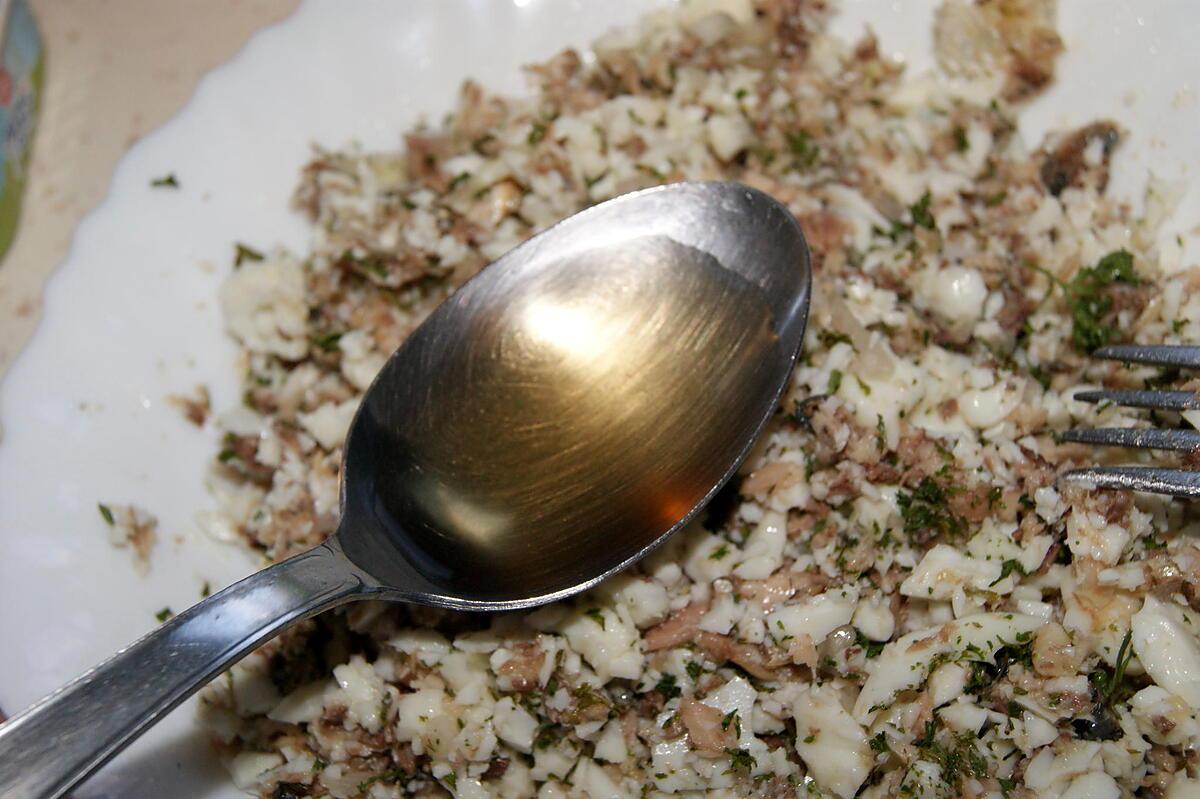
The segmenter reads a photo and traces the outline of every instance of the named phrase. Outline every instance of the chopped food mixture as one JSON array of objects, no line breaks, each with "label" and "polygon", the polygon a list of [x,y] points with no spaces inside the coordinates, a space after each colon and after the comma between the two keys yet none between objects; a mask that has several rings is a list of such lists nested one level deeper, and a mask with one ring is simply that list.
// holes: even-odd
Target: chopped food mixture
[{"label": "chopped food mixture", "polygon": [[[1185,263],[1180,240],[1160,233],[1180,188],[1153,179],[1139,208],[1106,193],[1111,159],[1121,157],[1122,126],[1104,119],[1039,142],[1023,142],[1014,123],[1021,103],[1051,84],[1061,45],[1051,0],[947,1],[935,18],[936,74],[908,75],[868,38],[844,43],[826,32],[830,9],[824,0],[726,1],[669,8],[595,42],[593,59],[568,50],[530,69],[531,95],[511,100],[468,82],[445,124],[412,130],[400,152],[319,151],[304,171],[295,200],[313,221],[308,254],[244,248],[221,297],[229,329],[243,347],[244,404],[218,416],[225,435],[212,480],[223,511],[214,526],[278,561],[319,543],[336,528],[340,450],[359,398],[388,356],[455,287],[522,240],[580,209],[630,190],[683,179],[735,179],[770,193],[799,218],[813,251],[814,289],[809,337],[784,404],[745,468],[698,522],[638,565],[585,595],[530,612],[490,615],[360,603],[300,625],[246,660],[204,693],[202,711],[241,789],[263,797],[665,797],[670,795],[1113,799],[1132,796],[1178,799],[1200,793],[1200,529],[1194,507],[1159,497],[1055,487],[1057,474],[1072,466],[1151,455],[1101,451],[1055,439],[1068,426],[1148,426],[1141,412],[1072,400],[1083,387],[1200,386],[1158,368],[1130,368],[1088,356],[1107,342],[1191,342],[1200,338],[1200,270]],[[1200,423],[1162,412],[1158,426]]]}]

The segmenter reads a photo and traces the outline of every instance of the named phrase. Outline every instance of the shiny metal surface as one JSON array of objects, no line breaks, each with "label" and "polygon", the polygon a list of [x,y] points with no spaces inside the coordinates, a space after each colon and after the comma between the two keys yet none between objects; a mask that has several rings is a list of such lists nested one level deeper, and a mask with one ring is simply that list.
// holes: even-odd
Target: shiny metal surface
[{"label": "shiny metal surface", "polygon": [[330,542],[255,574],[196,605],[0,727],[0,798],[25,799],[62,796],[199,688],[256,647],[295,622],[364,594],[365,580],[346,565],[334,542]]},{"label": "shiny metal surface", "polygon": [[1066,431],[1061,437],[1065,441],[1107,446],[1184,451],[1192,451],[1200,448],[1200,431],[1191,429],[1125,428],[1098,428],[1094,429],[1074,429]]},{"label": "shiny metal surface", "polygon": [[1168,367],[1189,368],[1195,369],[1200,368],[1200,346],[1190,345],[1115,345],[1098,348],[1092,355],[1106,359]]},{"label": "shiny metal surface", "polygon": [[[375,525],[369,540],[382,544],[368,553],[347,541],[346,551],[358,564],[376,569],[384,550],[400,550],[439,602],[457,607],[524,606],[579,587],[631,561],[684,519],[727,477],[775,406],[802,338],[807,304],[808,267],[801,233],[789,213],[764,195],[729,184],[672,187],[629,196],[583,212],[501,259],[456,294],[396,353],[379,378],[389,389],[370,393],[351,432],[345,482],[346,515],[352,524]],[[386,581],[401,584],[411,579],[407,571],[387,572]]]},{"label": "shiny metal surface", "polygon": [[532,606],[581,591],[642,556],[689,520],[736,469],[777,407],[803,339],[811,280],[807,249],[798,225],[785,208],[761,192],[731,183],[683,183],[626,195],[582,212],[523,244],[480,273],[432,315],[391,358],[365,397],[345,445],[341,529],[327,544],[258,573],[204,601],[0,728],[0,797],[60,797],[201,685],[288,624],[354,598],[384,598],[459,608],[501,610]]},{"label": "shiny metal surface", "polygon": [[[1127,489],[1179,497],[1200,498],[1200,472],[1190,469],[1143,466],[1103,466],[1070,470],[1060,476],[1059,480],[1089,487]],[[1200,448],[1200,431],[1185,429],[1102,428],[1069,430],[1062,435],[1064,441],[1102,445],[1190,452]],[[1184,345],[1115,345],[1097,349],[1093,355],[1106,359],[1176,368],[1200,369],[1200,346]],[[1077,392],[1074,399],[1090,402],[1109,401],[1119,405],[1181,411],[1198,407],[1196,392],[1185,391],[1113,390]]]},{"label": "shiny metal surface", "polygon": [[1200,395],[1192,391],[1124,390],[1088,390],[1075,393],[1074,400],[1093,403],[1108,402],[1119,406],[1147,408],[1165,410],[1185,410],[1200,409]]},{"label": "shiny metal surface", "polygon": [[1200,472],[1169,468],[1128,466],[1092,467],[1070,470],[1059,479],[1092,488],[1117,488],[1169,495],[1184,498],[1200,498]]}]

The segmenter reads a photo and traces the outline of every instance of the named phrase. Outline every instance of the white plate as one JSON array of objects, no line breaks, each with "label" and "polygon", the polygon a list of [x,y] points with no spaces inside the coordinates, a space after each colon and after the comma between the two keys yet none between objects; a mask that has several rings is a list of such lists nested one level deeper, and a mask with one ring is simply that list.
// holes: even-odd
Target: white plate
[{"label": "white plate", "polygon": [[[519,65],[548,56],[567,44],[583,45],[611,25],[632,20],[648,3],[627,0],[417,0],[349,3],[308,2],[290,19],[255,36],[239,56],[204,79],[181,115],[134,147],[118,166],[108,199],[80,225],[69,257],[47,287],[44,322],[0,389],[0,707],[12,714],[152,627],[160,607],[183,608],[197,600],[205,580],[219,588],[254,567],[249,555],[198,535],[194,517],[209,504],[201,485],[216,434],[192,428],[163,398],[205,382],[218,410],[238,402],[233,346],[223,336],[214,298],[237,240],[261,248],[280,243],[303,251],[307,230],[287,203],[312,141],[335,147],[356,139],[369,148],[396,147],[400,133],[420,117],[448,111],[461,80],[472,75],[505,92],[522,88]],[[1200,111],[1193,76],[1200,75],[1200,12],[1187,1],[1065,0],[1059,16],[1069,53],[1060,65],[1058,88],[1028,109],[1021,126],[1031,142],[1049,127],[1078,124],[1104,115],[1119,119],[1134,134],[1120,154],[1116,188],[1129,194],[1141,187],[1148,169],[1186,179],[1200,166]],[[76,796],[134,799],[174,792],[197,797],[237,797],[213,761],[188,703],[97,776]],[[903,55],[916,70],[929,67],[930,0],[850,0],[836,30],[855,37],[869,19],[887,52]],[[136,575],[129,553],[110,547],[96,502],[137,503],[159,516],[161,537],[149,576]],[[149,181],[170,171],[179,176],[180,191],[150,189]],[[1196,220],[1200,191],[1188,189],[1179,218]]]}]

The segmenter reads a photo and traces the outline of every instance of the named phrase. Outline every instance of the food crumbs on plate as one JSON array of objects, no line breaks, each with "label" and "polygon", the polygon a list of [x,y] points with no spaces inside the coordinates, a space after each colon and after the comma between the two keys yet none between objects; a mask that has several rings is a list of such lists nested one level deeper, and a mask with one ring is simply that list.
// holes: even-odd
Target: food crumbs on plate
[{"label": "food crumbs on plate", "polygon": [[444,126],[412,130],[401,152],[315,151],[294,197],[314,228],[308,253],[257,252],[242,245],[220,298],[228,329],[243,348],[243,401],[217,417],[224,439],[213,464],[214,535],[243,540],[273,562],[313,547],[336,529],[341,448],[359,399],[388,356],[444,298],[489,262],[563,217],[627,191],[681,179],[734,179],[766,191],[789,207],[806,231],[814,267],[811,332],[780,411],[709,522],[696,522],[634,567],[581,596],[522,614],[478,615],[367,602],[297,625],[203,692],[202,714],[220,736],[239,785],[261,797],[418,795],[591,797],[690,794],[851,797],[1184,795],[1195,788],[1200,662],[1193,584],[1200,578],[1194,508],[1159,497],[1056,488],[1056,474],[1089,454],[1054,437],[1068,427],[1145,425],[1137,412],[1074,402],[1080,387],[1139,388],[1171,378],[1150,367],[1116,368],[1088,355],[1101,342],[1193,342],[1200,313],[1200,275],[1159,232],[1180,190],[1152,178],[1142,216],[1106,191],[1111,161],[1121,157],[1119,124],[1104,121],[1023,143],[1016,124],[1021,105],[1051,83],[1061,45],[1049,0],[943,4],[933,30],[940,72],[912,77],[869,37],[847,43],[829,34],[826,2],[765,1],[675,6],[595,42],[593,59],[568,50],[531,69],[533,96],[511,100],[468,81]]},{"label": "food crumbs on plate", "polygon": [[203,427],[207,420],[211,411],[211,398],[207,387],[202,384],[197,384],[190,395],[173,394],[167,397],[168,402],[180,409],[185,419],[196,427]]},{"label": "food crumbs on plate", "polygon": [[265,258],[262,253],[242,243],[239,242],[235,244],[235,255],[234,266],[239,267],[246,261],[255,262],[261,261]]},{"label": "food crumbs on plate", "polygon": [[99,514],[108,528],[110,543],[119,548],[129,548],[133,551],[135,569],[142,574],[148,573],[150,555],[157,538],[157,519],[146,511],[133,505],[106,504],[97,502]]}]

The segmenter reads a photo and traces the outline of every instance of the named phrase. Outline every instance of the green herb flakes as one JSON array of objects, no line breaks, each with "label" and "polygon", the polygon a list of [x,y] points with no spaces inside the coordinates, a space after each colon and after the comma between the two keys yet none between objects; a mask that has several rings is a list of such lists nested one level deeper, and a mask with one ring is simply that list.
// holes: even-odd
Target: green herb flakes
[{"label": "green herb flakes", "polygon": [[926,477],[910,492],[899,491],[897,501],[904,523],[904,531],[911,537],[927,539],[934,538],[951,539],[960,537],[966,532],[966,525],[962,518],[951,511],[948,504],[948,498],[962,489],[946,485],[931,477]]},{"label": "green herb flakes", "polygon": [[1072,319],[1072,341],[1079,350],[1089,353],[1110,343],[1115,328],[1104,319],[1112,310],[1114,302],[1109,287],[1119,284],[1135,286],[1140,282],[1133,268],[1133,255],[1126,250],[1122,249],[1107,254],[1093,267],[1082,268],[1065,287],[1068,305]]},{"label": "green herb flakes", "polygon": [[239,267],[246,261],[258,262],[264,260],[264,255],[260,252],[238,241],[235,245],[235,252],[234,267]]},{"label": "green herb flakes", "polygon": [[604,615],[600,609],[592,607],[588,609],[584,612],[586,616],[599,625],[602,629],[606,629],[606,620]]},{"label": "green herb flakes", "polygon": [[682,692],[680,688],[677,684],[677,678],[672,674],[667,674],[663,675],[653,689],[658,692],[667,700],[680,696]]},{"label": "green herb flakes", "polygon": [[914,227],[921,227],[930,230],[936,229],[935,220],[930,210],[931,200],[931,195],[927,190],[917,202],[910,207],[910,216]]},{"label": "green herb flakes", "polygon": [[820,155],[820,149],[805,130],[786,134],[787,145],[793,157],[796,167],[802,170],[807,170],[816,165]]},{"label": "green herb flakes", "polygon": [[540,121],[536,121],[532,125],[529,133],[527,137],[527,142],[530,146],[534,146],[538,144],[544,139],[548,129],[546,124]]}]

